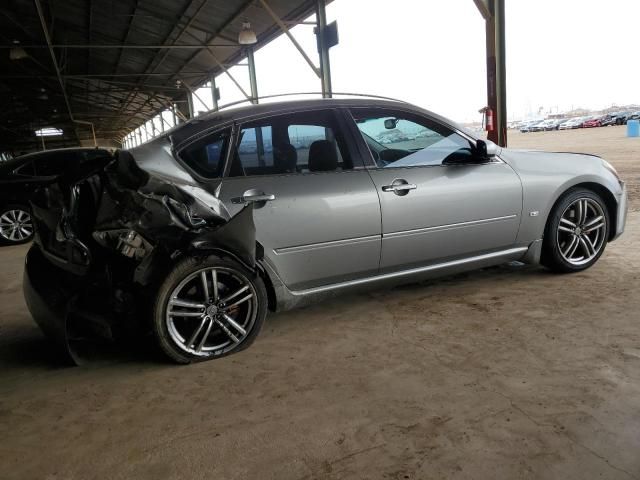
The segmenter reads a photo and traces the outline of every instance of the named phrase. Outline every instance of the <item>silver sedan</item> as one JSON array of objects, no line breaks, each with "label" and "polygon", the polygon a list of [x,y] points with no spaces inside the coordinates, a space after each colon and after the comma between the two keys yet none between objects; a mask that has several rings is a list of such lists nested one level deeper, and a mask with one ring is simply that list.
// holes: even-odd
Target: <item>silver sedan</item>
[{"label": "silver sedan", "polygon": [[[105,171],[108,185],[102,184],[92,225],[93,247],[87,246],[92,264],[75,275],[115,282],[126,292],[145,292],[152,329],[164,353],[182,363],[219,357],[243,349],[255,339],[268,311],[287,309],[337,293],[414,281],[516,260],[567,273],[581,271],[596,263],[607,245],[624,231],[626,211],[626,187],[612,166],[596,155],[518,151],[500,148],[442,117],[403,102],[375,100],[330,100],[326,99],[251,106],[211,114],[186,123],[152,141],[119,156]],[[41,326],[52,323],[40,306],[51,303],[37,285],[42,285],[40,264],[52,261],[47,252],[63,250],[38,238],[26,265],[25,290],[32,313]],[[107,270],[113,255],[130,257],[130,267],[110,276],[95,274]],[[78,254],[54,266],[62,270],[87,259]],[[134,317],[144,309],[135,305],[120,305]],[[35,207],[34,216],[39,232],[45,230]],[[111,205],[124,201],[121,211]],[[137,210],[139,217],[125,214]]]}]

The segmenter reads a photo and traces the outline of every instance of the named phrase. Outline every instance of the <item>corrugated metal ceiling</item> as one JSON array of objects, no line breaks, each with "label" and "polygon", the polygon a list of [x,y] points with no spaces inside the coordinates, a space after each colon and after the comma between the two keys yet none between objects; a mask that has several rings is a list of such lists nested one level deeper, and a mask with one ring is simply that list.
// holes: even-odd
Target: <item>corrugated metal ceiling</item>
[{"label": "corrugated metal ceiling", "polygon": [[[97,137],[118,139],[175,100],[184,100],[185,89],[175,87],[178,79],[192,86],[200,85],[212,75],[221,73],[214,56],[224,64],[232,64],[244,57],[243,49],[236,42],[244,20],[250,21],[261,45],[282,33],[258,0],[40,0],[73,114],[76,119],[95,122]],[[78,140],[92,137],[88,128],[71,122],[46,42],[34,0],[4,0],[0,5],[0,128],[0,149],[31,149],[38,143],[33,131],[44,126],[54,126],[65,130],[65,136],[54,141],[59,145],[76,145]],[[268,0],[268,4],[280,18],[295,23],[313,13],[316,1],[312,0]],[[18,40],[29,56],[20,60],[11,60],[8,53]]]}]

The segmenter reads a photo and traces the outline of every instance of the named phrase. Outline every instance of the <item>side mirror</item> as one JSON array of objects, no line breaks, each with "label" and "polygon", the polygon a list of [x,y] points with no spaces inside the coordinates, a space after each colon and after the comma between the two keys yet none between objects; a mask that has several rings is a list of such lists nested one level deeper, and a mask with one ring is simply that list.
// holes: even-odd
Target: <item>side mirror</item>
[{"label": "side mirror", "polygon": [[476,145],[474,149],[474,157],[479,161],[483,162],[488,161],[492,158],[496,156],[498,151],[498,146],[494,143],[488,140],[477,140]]}]

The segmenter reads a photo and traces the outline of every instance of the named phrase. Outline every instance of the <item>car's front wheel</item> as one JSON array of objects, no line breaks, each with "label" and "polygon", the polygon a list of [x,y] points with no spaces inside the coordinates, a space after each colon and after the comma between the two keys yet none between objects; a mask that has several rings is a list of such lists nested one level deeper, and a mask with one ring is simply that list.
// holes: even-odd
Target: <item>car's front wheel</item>
[{"label": "car's front wheel", "polygon": [[543,244],[542,261],[547,267],[555,271],[566,273],[585,270],[594,264],[602,254],[607,244],[610,223],[607,207],[600,195],[588,189],[578,188],[567,191],[556,204],[548,220]]},{"label": "car's front wheel", "polygon": [[29,208],[25,205],[13,204],[9,204],[0,209],[0,242],[4,244],[19,244],[27,242],[33,238],[34,230]]},{"label": "car's front wheel", "polygon": [[267,314],[267,295],[263,280],[234,260],[213,255],[204,259],[188,258],[177,264],[159,289],[154,311],[153,330],[162,350],[177,363],[184,363],[213,359],[239,351],[249,346],[258,334]]}]

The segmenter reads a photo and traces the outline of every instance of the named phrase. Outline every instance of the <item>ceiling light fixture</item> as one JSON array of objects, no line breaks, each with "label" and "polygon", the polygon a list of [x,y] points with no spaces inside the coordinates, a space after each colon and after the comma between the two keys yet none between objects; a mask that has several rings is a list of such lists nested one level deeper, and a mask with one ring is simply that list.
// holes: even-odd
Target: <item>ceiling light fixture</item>
[{"label": "ceiling light fixture", "polygon": [[40,137],[59,136],[63,135],[63,131],[64,130],[53,127],[44,127],[34,132],[36,136]]},{"label": "ceiling light fixture", "polygon": [[252,45],[257,43],[257,39],[256,34],[251,28],[251,24],[248,22],[242,22],[242,29],[239,33],[238,38],[238,43],[242,45]]},{"label": "ceiling light fixture", "polygon": [[16,40],[13,41],[14,46],[9,50],[9,56],[10,60],[15,61],[21,60],[27,58],[29,56],[25,49],[20,46],[20,42]]}]

